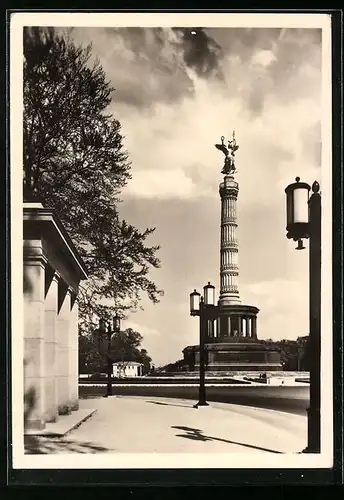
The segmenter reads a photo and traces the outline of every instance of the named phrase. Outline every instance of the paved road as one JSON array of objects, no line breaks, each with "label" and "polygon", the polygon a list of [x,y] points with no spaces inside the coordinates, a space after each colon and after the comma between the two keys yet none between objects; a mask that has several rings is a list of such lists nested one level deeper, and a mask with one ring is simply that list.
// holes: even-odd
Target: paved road
[{"label": "paved road", "polygon": [[[85,458],[90,458],[89,454],[102,453],[101,468],[106,463],[104,454],[123,453],[120,457],[112,455],[108,460],[106,467],[115,468],[147,467],[147,458],[151,467],[165,467],[174,468],[190,466],[204,468],[215,465],[216,457],[208,453],[217,453],[217,463],[219,467],[231,467],[230,458],[223,458],[223,453],[236,453],[236,458],[232,458],[234,467],[247,467],[248,454],[264,454],[272,467],[276,467],[276,461],[281,453],[298,453],[307,446],[307,417],[267,409],[213,402],[206,408],[195,411],[192,400],[159,397],[120,396],[107,398],[97,397],[80,400],[80,408],[77,413],[93,410],[92,416],[63,436],[58,437],[25,435],[25,453],[38,454],[65,454],[60,466],[65,467],[68,460],[72,467],[83,468]],[[149,453],[152,457],[146,457],[140,461],[140,453]],[[73,453],[78,453],[77,462],[68,455]],[[60,423],[64,418],[70,419],[73,415],[61,416]],[[261,459],[253,455],[252,460]],[[199,461],[199,454],[204,458]],[[257,467],[257,461],[252,464]]]},{"label": "paved road", "polygon": [[[235,386],[228,386],[226,387],[207,387],[207,400],[225,403],[229,403],[260,408],[272,409],[298,415],[306,415],[306,411],[309,404],[309,386],[253,386],[249,387]],[[198,398],[198,387],[169,386],[168,387],[140,386],[113,386],[113,395],[122,395],[192,399],[196,402]],[[105,386],[100,387],[92,386],[80,386],[79,393],[81,398],[94,397],[97,395],[102,396],[106,390]]]}]

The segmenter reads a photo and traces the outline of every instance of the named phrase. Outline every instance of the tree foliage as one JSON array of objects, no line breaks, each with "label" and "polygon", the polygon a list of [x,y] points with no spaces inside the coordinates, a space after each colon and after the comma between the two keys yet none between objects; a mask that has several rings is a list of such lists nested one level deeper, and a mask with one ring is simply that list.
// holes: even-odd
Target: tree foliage
[{"label": "tree foliage", "polygon": [[163,372],[161,373],[167,372],[169,373],[174,372],[178,372],[183,371],[184,367],[184,360],[182,359],[172,363],[170,363],[161,367],[156,371],[159,373]]},{"label": "tree foliage", "polygon": [[[138,332],[130,328],[114,334],[111,339],[111,344],[110,357],[112,362],[125,363],[129,361],[135,361],[143,364],[143,372],[144,374],[149,372],[152,361],[148,354],[147,350],[141,347],[143,339],[142,335]],[[92,373],[106,371],[108,351],[108,340],[106,334],[102,334],[98,331],[93,335],[84,335],[80,336],[79,349],[79,369],[80,373]]]},{"label": "tree foliage", "polygon": [[300,337],[296,340],[291,340],[283,339],[279,341],[275,341],[271,339],[263,340],[259,341],[272,350],[278,350],[280,353],[282,366],[285,371],[309,371],[309,351],[308,336],[304,337]]},{"label": "tree foliage", "polygon": [[[119,121],[106,111],[112,100],[113,91],[99,62],[92,62],[91,46],[78,46],[66,35],[57,33],[53,28],[24,28],[24,145],[24,196],[26,200],[39,199],[46,207],[55,209],[76,246],[87,267],[89,278],[87,286],[82,288],[80,299],[81,331],[87,331],[94,313],[108,317],[116,310],[138,307],[142,291],[153,301],[157,303],[162,292],[149,277],[149,269],[159,267],[160,263],[156,253],[158,246],[146,246],[146,239],[155,229],[149,228],[142,232],[120,218],[118,212],[119,194],[130,178],[130,165],[127,154],[122,145],[123,138]],[[102,299],[110,299],[112,306],[101,305]]]}]

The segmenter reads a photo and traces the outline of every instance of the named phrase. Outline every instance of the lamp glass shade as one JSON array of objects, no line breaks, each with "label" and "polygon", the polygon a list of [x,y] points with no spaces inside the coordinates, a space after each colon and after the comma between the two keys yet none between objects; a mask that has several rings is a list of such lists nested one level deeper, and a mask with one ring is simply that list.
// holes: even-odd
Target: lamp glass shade
[{"label": "lamp glass shade", "polygon": [[294,217],[293,212],[294,214],[293,199],[293,191],[286,191],[286,204],[287,228],[288,228],[292,226],[294,222]]},{"label": "lamp glass shade", "polygon": [[297,176],[296,182],[289,185],[285,188],[286,196],[286,208],[287,224],[286,228],[288,232],[287,237],[296,239],[308,237],[309,210],[308,206],[310,186],[304,182],[300,182],[300,180]]},{"label": "lamp glass shade", "polygon": [[208,284],[204,286],[203,291],[204,289],[204,301],[205,305],[215,305],[215,287],[208,282]]},{"label": "lamp glass shade", "polygon": [[113,318],[113,331],[118,332],[120,329],[120,317],[117,315],[116,314]]},{"label": "lamp glass shade", "polygon": [[200,299],[201,295],[195,290],[190,294],[190,310],[191,314],[196,313],[200,310]]},{"label": "lamp glass shade", "polygon": [[294,198],[293,203],[293,211],[294,223],[308,223],[309,219],[308,210],[309,190],[304,188],[298,188],[293,191]]}]

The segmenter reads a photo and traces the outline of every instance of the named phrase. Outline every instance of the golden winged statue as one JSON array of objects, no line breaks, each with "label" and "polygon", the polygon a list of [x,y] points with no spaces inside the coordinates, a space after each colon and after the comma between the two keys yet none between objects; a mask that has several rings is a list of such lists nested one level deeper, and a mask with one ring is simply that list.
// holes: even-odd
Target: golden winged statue
[{"label": "golden winged statue", "polygon": [[215,147],[224,153],[225,156],[224,165],[221,172],[222,174],[227,175],[232,173],[236,173],[235,162],[235,153],[239,148],[236,142],[235,136],[235,132],[233,130],[232,139],[228,141],[228,146],[226,146],[224,142],[225,138],[223,135],[221,138],[221,144],[215,144]]}]

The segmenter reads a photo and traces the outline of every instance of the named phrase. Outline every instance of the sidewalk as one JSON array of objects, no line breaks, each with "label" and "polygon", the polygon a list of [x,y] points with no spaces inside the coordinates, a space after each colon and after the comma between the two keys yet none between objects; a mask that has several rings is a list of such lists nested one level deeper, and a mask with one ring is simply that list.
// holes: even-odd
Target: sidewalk
[{"label": "sidewalk", "polygon": [[113,396],[108,398],[96,398],[80,400],[81,409],[97,411],[79,426],[63,437],[58,438],[30,436],[26,444],[26,453],[157,453],[296,453],[305,448],[307,441],[307,421],[306,417],[275,411],[222,403],[211,403],[209,407],[193,408],[194,402],[189,400],[131,396]]}]

